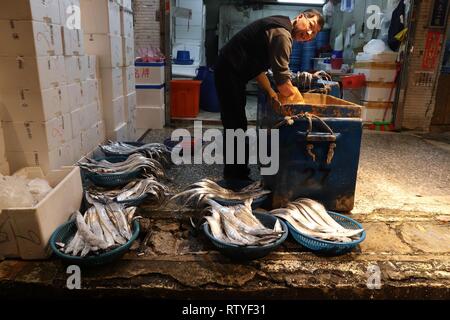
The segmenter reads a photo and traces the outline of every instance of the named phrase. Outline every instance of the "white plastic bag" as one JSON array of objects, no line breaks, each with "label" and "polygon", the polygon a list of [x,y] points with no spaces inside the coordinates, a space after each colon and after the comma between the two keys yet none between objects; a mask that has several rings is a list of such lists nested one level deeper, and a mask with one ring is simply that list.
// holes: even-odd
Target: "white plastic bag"
[{"label": "white plastic bag", "polygon": [[383,52],[387,49],[386,48],[385,42],[379,39],[373,39],[369,41],[363,48],[364,53],[371,54],[378,54]]}]

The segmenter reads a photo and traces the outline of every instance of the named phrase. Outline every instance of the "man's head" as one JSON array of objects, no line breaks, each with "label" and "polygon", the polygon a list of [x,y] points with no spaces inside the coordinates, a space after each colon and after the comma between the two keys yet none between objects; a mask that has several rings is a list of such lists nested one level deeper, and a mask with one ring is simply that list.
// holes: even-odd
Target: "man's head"
[{"label": "man's head", "polygon": [[315,38],[317,34],[323,27],[324,23],[324,19],[320,12],[314,9],[308,9],[299,14],[293,21],[293,25],[292,36],[295,41],[309,41]]}]

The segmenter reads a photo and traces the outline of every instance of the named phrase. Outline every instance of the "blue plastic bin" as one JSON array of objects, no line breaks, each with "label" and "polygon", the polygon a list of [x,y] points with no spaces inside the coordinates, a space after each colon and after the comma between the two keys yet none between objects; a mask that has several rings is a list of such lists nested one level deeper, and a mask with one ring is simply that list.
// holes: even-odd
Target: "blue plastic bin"
[{"label": "blue plastic bin", "polygon": [[[312,122],[312,129],[309,133],[309,121],[303,117],[294,121],[293,125],[285,124],[279,127],[279,169],[276,174],[263,176],[266,187],[272,191],[272,199],[271,203],[274,208],[280,207],[299,197],[311,198],[320,202],[329,210],[338,211],[350,211],[353,207],[362,132],[361,106],[331,96],[318,94],[305,94],[306,105],[289,105],[288,107],[293,115],[304,111],[318,116],[332,129],[332,133],[322,125],[320,121],[315,118]],[[284,119],[284,116],[274,110],[265,93],[260,92],[258,96],[258,112],[257,125],[259,129],[268,129],[273,128]]]}]

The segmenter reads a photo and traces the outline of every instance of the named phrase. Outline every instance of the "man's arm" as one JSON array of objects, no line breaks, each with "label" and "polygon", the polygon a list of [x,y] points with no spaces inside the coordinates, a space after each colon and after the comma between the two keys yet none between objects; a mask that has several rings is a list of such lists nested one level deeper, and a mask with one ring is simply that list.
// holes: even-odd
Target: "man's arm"
[{"label": "man's arm", "polygon": [[269,80],[267,77],[265,72],[262,72],[255,78],[261,88],[267,92],[272,99],[278,100],[278,98],[277,94],[272,88]]}]

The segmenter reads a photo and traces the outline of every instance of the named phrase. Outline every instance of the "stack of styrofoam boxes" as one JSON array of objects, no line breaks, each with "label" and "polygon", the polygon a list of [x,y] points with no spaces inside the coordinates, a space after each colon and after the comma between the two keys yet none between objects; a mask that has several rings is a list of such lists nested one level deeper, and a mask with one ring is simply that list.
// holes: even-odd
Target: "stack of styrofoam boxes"
[{"label": "stack of styrofoam boxes", "polygon": [[71,127],[63,52],[61,29],[60,9],[58,0],[17,0],[2,2],[0,13],[0,94],[2,98],[1,109],[1,115],[7,160],[11,167],[12,172],[26,166],[41,166],[44,171],[73,163],[71,148]]},{"label": "stack of styrofoam boxes", "polygon": [[392,121],[392,109],[395,96],[396,61],[397,53],[393,52],[384,52],[379,54],[371,54],[361,53],[357,55],[356,60],[354,73],[364,74],[366,79],[366,86],[364,95],[361,104],[363,107],[363,122],[386,121]]},{"label": "stack of styrofoam boxes", "polygon": [[120,7],[118,3],[112,0],[80,0],[81,10],[81,24],[84,31],[84,40],[85,48],[87,53],[97,55],[100,68],[102,100],[103,116],[105,121],[106,137],[112,140],[127,140],[127,125],[125,115],[125,102],[123,88],[123,77],[122,73],[123,57],[120,17]]},{"label": "stack of styrofoam boxes", "polygon": [[102,143],[105,139],[103,118],[97,76],[97,64],[95,55],[85,55],[83,36],[83,30],[79,26],[71,25],[72,20],[71,17],[80,6],[80,0],[60,0],[60,9],[61,21],[65,21],[62,27],[63,47],[66,72],[67,90],[68,91],[70,115],[72,130],[72,148],[74,163],[78,160],[95,149],[98,144]]},{"label": "stack of styrofoam boxes", "polygon": [[[9,175],[10,173],[9,168],[9,164],[6,158],[5,144],[4,139],[3,129],[0,122],[0,174],[3,175]],[[1,100],[1,95],[0,97],[0,102]]]},{"label": "stack of styrofoam boxes", "polygon": [[165,65],[163,62],[159,63],[149,63],[135,62],[135,68],[137,101],[136,116],[136,125],[139,136],[143,134],[149,129],[163,129],[165,122],[165,99],[164,95],[165,85]]},{"label": "stack of styrofoam boxes", "polygon": [[136,102],[135,79],[135,70],[134,63],[135,59],[134,46],[134,28],[132,7],[131,0],[121,0],[121,7],[120,11],[121,23],[121,32],[123,52],[122,70],[123,80],[123,85],[125,104],[125,118],[127,125],[127,134],[129,140],[135,140],[139,138],[136,126]]}]

